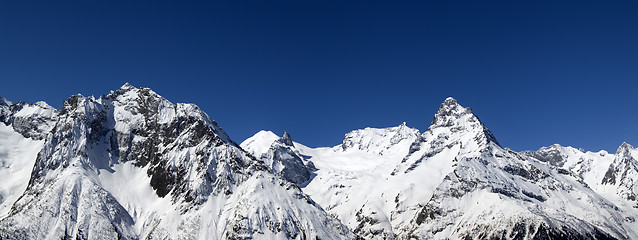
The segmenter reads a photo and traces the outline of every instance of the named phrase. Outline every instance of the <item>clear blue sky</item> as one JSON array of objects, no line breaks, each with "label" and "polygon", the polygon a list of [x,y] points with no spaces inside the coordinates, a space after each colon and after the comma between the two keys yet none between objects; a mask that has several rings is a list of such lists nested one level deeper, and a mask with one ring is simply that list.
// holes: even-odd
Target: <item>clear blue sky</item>
[{"label": "clear blue sky", "polygon": [[404,122],[423,131],[427,128],[440,103],[448,96],[454,96],[462,105],[471,107],[505,147],[521,151],[557,143],[593,150],[604,149],[613,152],[624,141],[638,146],[638,2],[582,1],[480,1],[219,1],[212,3],[189,1],[0,1],[0,94],[13,101],[45,101],[59,109],[64,98],[77,94],[101,96],[127,82],[139,87],[149,87],[173,102],[195,102],[221,125],[237,143],[264,128],[280,134],[287,129],[294,140],[312,146],[332,146],[340,143],[344,134],[358,128],[395,126]]}]

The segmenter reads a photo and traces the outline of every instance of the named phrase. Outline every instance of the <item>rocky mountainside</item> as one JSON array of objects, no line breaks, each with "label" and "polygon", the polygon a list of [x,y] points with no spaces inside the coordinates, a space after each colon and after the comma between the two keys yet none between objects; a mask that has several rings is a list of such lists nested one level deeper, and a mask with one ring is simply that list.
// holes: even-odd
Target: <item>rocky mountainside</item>
[{"label": "rocky mountainside", "polygon": [[637,203],[636,207],[638,207],[638,149],[624,142],[617,150],[614,160],[610,165],[603,178],[601,184],[613,186],[617,193],[620,197]]},{"label": "rocky mountainside", "polygon": [[[61,110],[57,111],[40,104],[20,106],[3,101],[3,123],[26,139],[41,139],[31,170],[22,184],[26,187],[0,221],[0,239],[57,239],[61,238],[94,239],[138,239],[142,238],[181,239],[233,239],[237,238],[294,239],[320,238],[327,239],[344,239],[354,237],[345,226],[325,212],[295,185],[271,174],[268,167],[235,144],[216,123],[196,106],[191,104],[173,104],[149,89],[136,87],[126,84],[119,89],[97,99],[78,95],[66,99]],[[29,114],[21,114],[31,108]],[[19,160],[8,157],[12,162]]]},{"label": "rocky mountainside", "polygon": [[[503,148],[493,135],[470,109],[462,107],[451,97],[444,101],[428,129],[423,134],[404,125],[382,129],[368,128],[347,133],[342,144],[331,148],[310,148],[298,143],[293,143],[296,149],[314,163],[317,168],[315,177],[301,189],[307,193],[325,209],[336,216],[357,234],[367,239],[631,239],[638,238],[637,224],[638,206],[632,194],[635,190],[634,177],[637,172],[634,148],[624,143],[615,155],[602,151],[596,153],[555,145],[534,151],[518,152]],[[260,141],[245,141],[241,146],[250,151],[271,143],[278,137],[261,132]]]},{"label": "rocky mountainside", "polygon": [[[262,138],[267,138],[270,136],[274,136],[276,140],[271,141],[272,143],[266,152],[253,149],[251,153],[263,160],[272,173],[280,177],[293,183],[300,184],[310,180],[312,172],[315,168],[314,164],[310,161],[305,160],[303,156],[295,149],[289,134],[286,131],[281,138],[276,137],[273,133],[264,131],[262,134],[269,135]],[[254,136],[253,138],[249,139],[240,146],[247,147],[252,142],[259,141],[260,136]]]},{"label": "rocky mountainside", "polygon": [[613,155],[605,151],[591,152],[555,144],[535,151],[516,152],[503,147],[474,113],[451,98],[444,100],[427,130],[422,132],[403,123],[395,127],[359,129],[346,134],[342,144],[332,147],[310,148],[294,141],[286,131],[281,137],[269,131],[261,131],[238,145],[205,113],[193,104],[174,104],[147,88],[138,88],[126,84],[119,89],[98,98],[75,95],[66,100],[59,111],[44,103],[13,103],[0,96],[0,239],[357,239],[638,239],[638,149],[624,142]]}]

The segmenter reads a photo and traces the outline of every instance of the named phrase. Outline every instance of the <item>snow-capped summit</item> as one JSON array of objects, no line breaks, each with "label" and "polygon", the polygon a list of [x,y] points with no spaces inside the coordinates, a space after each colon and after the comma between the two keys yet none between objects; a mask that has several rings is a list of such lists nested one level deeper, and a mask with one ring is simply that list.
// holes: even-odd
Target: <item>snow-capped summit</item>
[{"label": "snow-capped summit", "polygon": [[408,127],[406,123],[404,122],[398,126],[386,128],[368,128],[356,130],[346,134],[341,145],[341,150],[348,151],[352,149],[377,154],[386,154],[395,152],[405,148],[403,145],[408,145],[417,139],[420,134],[418,129]]},{"label": "snow-capped summit", "polygon": [[554,166],[561,167],[565,164],[569,154],[569,148],[562,147],[558,144],[555,144],[548,147],[543,147],[536,151],[525,151],[521,153],[529,156],[533,157],[541,161],[546,162]]},{"label": "snow-capped summit", "polygon": [[615,159],[609,167],[602,180],[602,185],[611,185],[617,187],[617,194],[623,198],[632,201],[637,201],[636,205],[638,208],[638,149],[624,142],[618,149],[615,155]]},{"label": "snow-capped summit", "polygon": [[420,186],[421,191],[431,192],[430,198],[416,215],[408,224],[404,224],[400,234],[401,238],[433,239],[456,238],[462,239],[478,235],[484,238],[528,239],[543,238],[593,238],[598,239],[635,237],[631,224],[623,219],[634,219],[634,214],[619,212],[612,202],[597,194],[583,182],[584,176],[570,173],[573,168],[556,170],[558,166],[575,166],[586,161],[574,161],[571,156],[592,156],[596,153],[584,153],[575,149],[561,147],[557,145],[533,153],[521,154],[502,148],[491,133],[468,108],[462,108],[454,99],[447,99],[442,105],[432,124],[422,137],[422,144],[412,146],[411,154],[403,160],[410,165],[407,169],[400,166],[394,172],[397,176],[408,175],[416,172],[423,174],[429,169],[432,180],[437,183],[435,190],[429,185]]},{"label": "snow-capped summit", "polygon": [[272,143],[281,138],[271,131],[261,130],[251,137],[243,141],[239,146],[254,156],[258,158],[268,151]]},{"label": "snow-capped summit", "polygon": [[135,87],[128,82],[124,82],[126,83],[120,87],[120,90],[124,90],[135,89]]},{"label": "snow-capped summit", "polygon": [[313,171],[316,170],[313,162],[307,159],[299,152],[289,134],[286,130],[281,138],[269,131],[262,130],[251,137],[242,142],[240,146],[260,160],[264,161],[270,172],[280,177],[293,183],[300,184],[310,180]]},{"label": "snow-capped summit", "polygon": [[476,132],[481,139],[479,141],[493,142],[498,145],[496,139],[472,111],[471,108],[466,108],[458,104],[457,100],[449,96],[441,105],[434,117],[430,126],[426,132],[432,132],[432,134],[437,134],[433,132],[437,129],[447,128],[450,133],[453,133],[465,131],[471,131]]},{"label": "snow-capped summit", "polygon": [[143,238],[180,239],[223,239],[248,237],[263,238],[315,238],[336,239],[353,237],[345,227],[318,207],[294,185],[272,175],[264,164],[237,146],[209,116],[193,104],[174,104],[147,88],[138,88],[127,83],[119,89],[97,99],[76,94],[65,101],[61,111],[56,112],[55,128],[46,136],[42,150],[37,154],[28,185],[22,195],[12,207],[8,216],[0,220],[0,239],[9,239],[18,236],[25,238],[80,238],[85,239],[108,238],[139,239]]},{"label": "snow-capped summit", "polygon": [[272,173],[283,178],[293,183],[300,184],[310,180],[312,171],[314,171],[314,165],[312,162],[305,159],[294,146],[292,141],[288,132],[284,132],[283,136],[272,143],[268,151],[260,156],[260,159],[264,161]]},{"label": "snow-capped summit", "polygon": [[48,133],[53,129],[57,116],[58,111],[44,102],[40,101],[33,104],[29,104],[22,101],[14,104],[2,98],[0,102],[0,122],[10,126],[17,132],[28,138],[32,138],[38,140],[45,138]]},{"label": "snow-capped summit", "polygon": [[[397,166],[393,174],[401,172],[410,172],[429,159],[441,153],[448,155],[478,156],[487,150],[490,144],[500,145],[492,134],[471,110],[460,105],[454,98],[448,97],[441,105],[428,129],[411,144],[408,154],[404,158],[401,164]],[[451,166],[454,164],[449,158],[446,163],[440,163],[446,166]]]},{"label": "snow-capped summit", "polygon": [[66,99],[59,111],[43,102],[33,104],[13,103],[0,98],[0,238],[61,239],[356,239],[638,239],[638,149],[624,142],[613,155],[605,151],[591,152],[556,144],[534,151],[516,152],[501,146],[493,135],[471,110],[462,106],[452,97],[445,99],[425,133],[407,126],[405,122],[395,127],[358,129],[346,134],[341,145],[331,147],[311,148],[293,141],[288,131],[280,137],[269,131],[261,131],[237,145],[215,121],[194,104],[172,103],[148,88],[138,88],[128,83],[100,98],[76,95]]}]

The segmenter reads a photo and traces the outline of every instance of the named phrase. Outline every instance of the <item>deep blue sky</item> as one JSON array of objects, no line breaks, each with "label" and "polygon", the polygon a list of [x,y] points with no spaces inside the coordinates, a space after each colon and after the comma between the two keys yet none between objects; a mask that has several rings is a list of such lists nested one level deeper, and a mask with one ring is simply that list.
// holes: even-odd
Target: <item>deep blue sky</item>
[{"label": "deep blue sky", "polygon": [[287,129],[296,141],[312,146],[332,146],[340,143],[344,134],[357,128],[394,126],[404,121],[410,126],[426,130],[441,101],[452,95],[463,105],[471,107],[505,147],[521,151],[557,143],[593,150],[603,149],[613,152],[624,141],[638,146],[638,5],[636,1],[621,2],[541,1],[468,1],[375,2],[371,1],[278,1],[225,1],[213,3],[198,3],[191,1],[42,1],[0,1],[0,94],[13,101],[45,101],[59,109],[64,98],[77,94],[101,96],[127,82],[139,87],[149,87],[173,102],[194,102],[212,116],[238,143],[263,128],[280,134]]}]

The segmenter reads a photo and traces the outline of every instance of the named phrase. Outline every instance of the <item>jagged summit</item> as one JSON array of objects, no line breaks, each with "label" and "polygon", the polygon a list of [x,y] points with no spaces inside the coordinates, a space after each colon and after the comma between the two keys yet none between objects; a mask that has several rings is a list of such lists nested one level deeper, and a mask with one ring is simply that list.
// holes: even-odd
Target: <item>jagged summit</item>
[{"label": "jagged summit", "polygon": [[459,104],[455,98],[448,97],[444,102],[440,104],[440,108],[435,115],[431,125],[436,126],[450,126],[454,125],[455,121],[458,121],[459,119],[469,115],[473,115],[470,108],[465,108]]},{"label": "jagged summit", "polygon": [[[615,155],[615,158],[609,167],[602,180],[602,184],[607,185],[615,185],[617,188],[617,194],[626,199],[632,201],[638,201],[638,150],[628,143],[624,142],[618,149]],[[638,204],[634,207],[638,208]]]},{"label": "jagged summit", "polygon": [[[327,214],[293,184],[272,174],[266,166],[235,144],[211,118],[194,104],[173,103],[147,88],[137,88],[127,83],[119,89],[97,99],[77,94],[65,100],[61,111],[51,110],[44,104],[25,105],[11,116],[13,127],[21,119],[32,121],[32,116],[52,114],[51,125],[35,123],[46,128],[38,152],[25,183],[26,189],[12,206],[9,215],[0,219],[0,239],[28,238],[33,239],[58,238],[99,239],[221,239],[260,238],[289,239],[302,238],[350,239],[354,237],[343,225]],[[308,177],[284,161],[287,153],[283,148],[277,155],[285,176]],[[298,182],[304,178],[289,178]]]},{"label": "jagged summit", "polygon": [[396,127],[380,128],[372,128],[368,127],[364,129],[355,130],[346,134],[340,147],[344,151],[355,149],[370,153],[383,154],[390,152],[396,152],[395,146],[404,145],[412,143],[420,134],[419,129],[408,127],[406,123],[404,122]]},{"label": "jagged summit", "polygon": [[480,143],[486,144],[492,142],[500,146],[500,145],[494,136],[472,111],[470,108],[466,108],[460,105],[455,98],[448,97],[440,106],[430,126],[424,135],[439,135],[441,134],[461,136],[471,136]]},{"label": "jagged summit", "polygon": [[278,141],[283,144],[287,146],[293,146],[293,143],[289,134],[286,130],[283,135]]},{"label": "jagged summit", "polygon": [[12,105],[12,102],[9,101],[2,96],[0,94],[0,106],[8,106]]},{"label": "jagged summit", "polygon": [[128,82],[125,83],[125,84],[120,87],[120,89],[124,90],[136,88]]},{"label": "jagged summit", "polygon": [[239,146],[257,158],[259,158],[268,151],[273,142],[274,142],[281,138],[274,133],[270,131],[265,130],[261,130],[251,137],[243,141]]},{"label": "jagged summit", "polygon": [[626,142],[623,142],[619,147],[617,150],[617,153],[621,153],[631,151],[629,150],[633,150],[636,148]]},{"label": "jagged summit", "polygon": [[442,104],[453,105],[458,104],[456,99],[452,97],[447,97],[444,101],[444,103]]},{"label": "jagged summit", "polygon": [[[261,131],[237,146],[211,118],[194,104],[172,103],[148,88],[137,88],[128,83],[100,98],[77,95],[67,98],[60,112],[43,102],[32,104],[10,102],[0,99],[0,175],[0,239],[13,239],[17,236],[35,239],[53,238],[192,239],[356,239],[352,232],[365,239],[396,239],[505,238],[518,239],[561,238],[637,239],[638,199],[638,150],[624,142],[613,156],[604,151],[588,152],[556,144],[536,151],[518,152],[502,148],[491,133],[472,111],[450,97],[443,101],[428,129],[422,134],[404,122],[393,127],[359,129],[346,134],[342,144],[334,147],[312,148],[293,142],[288,131],[280,137],[269,131]],[[22,164],[13,156],[32,156]]]}]

